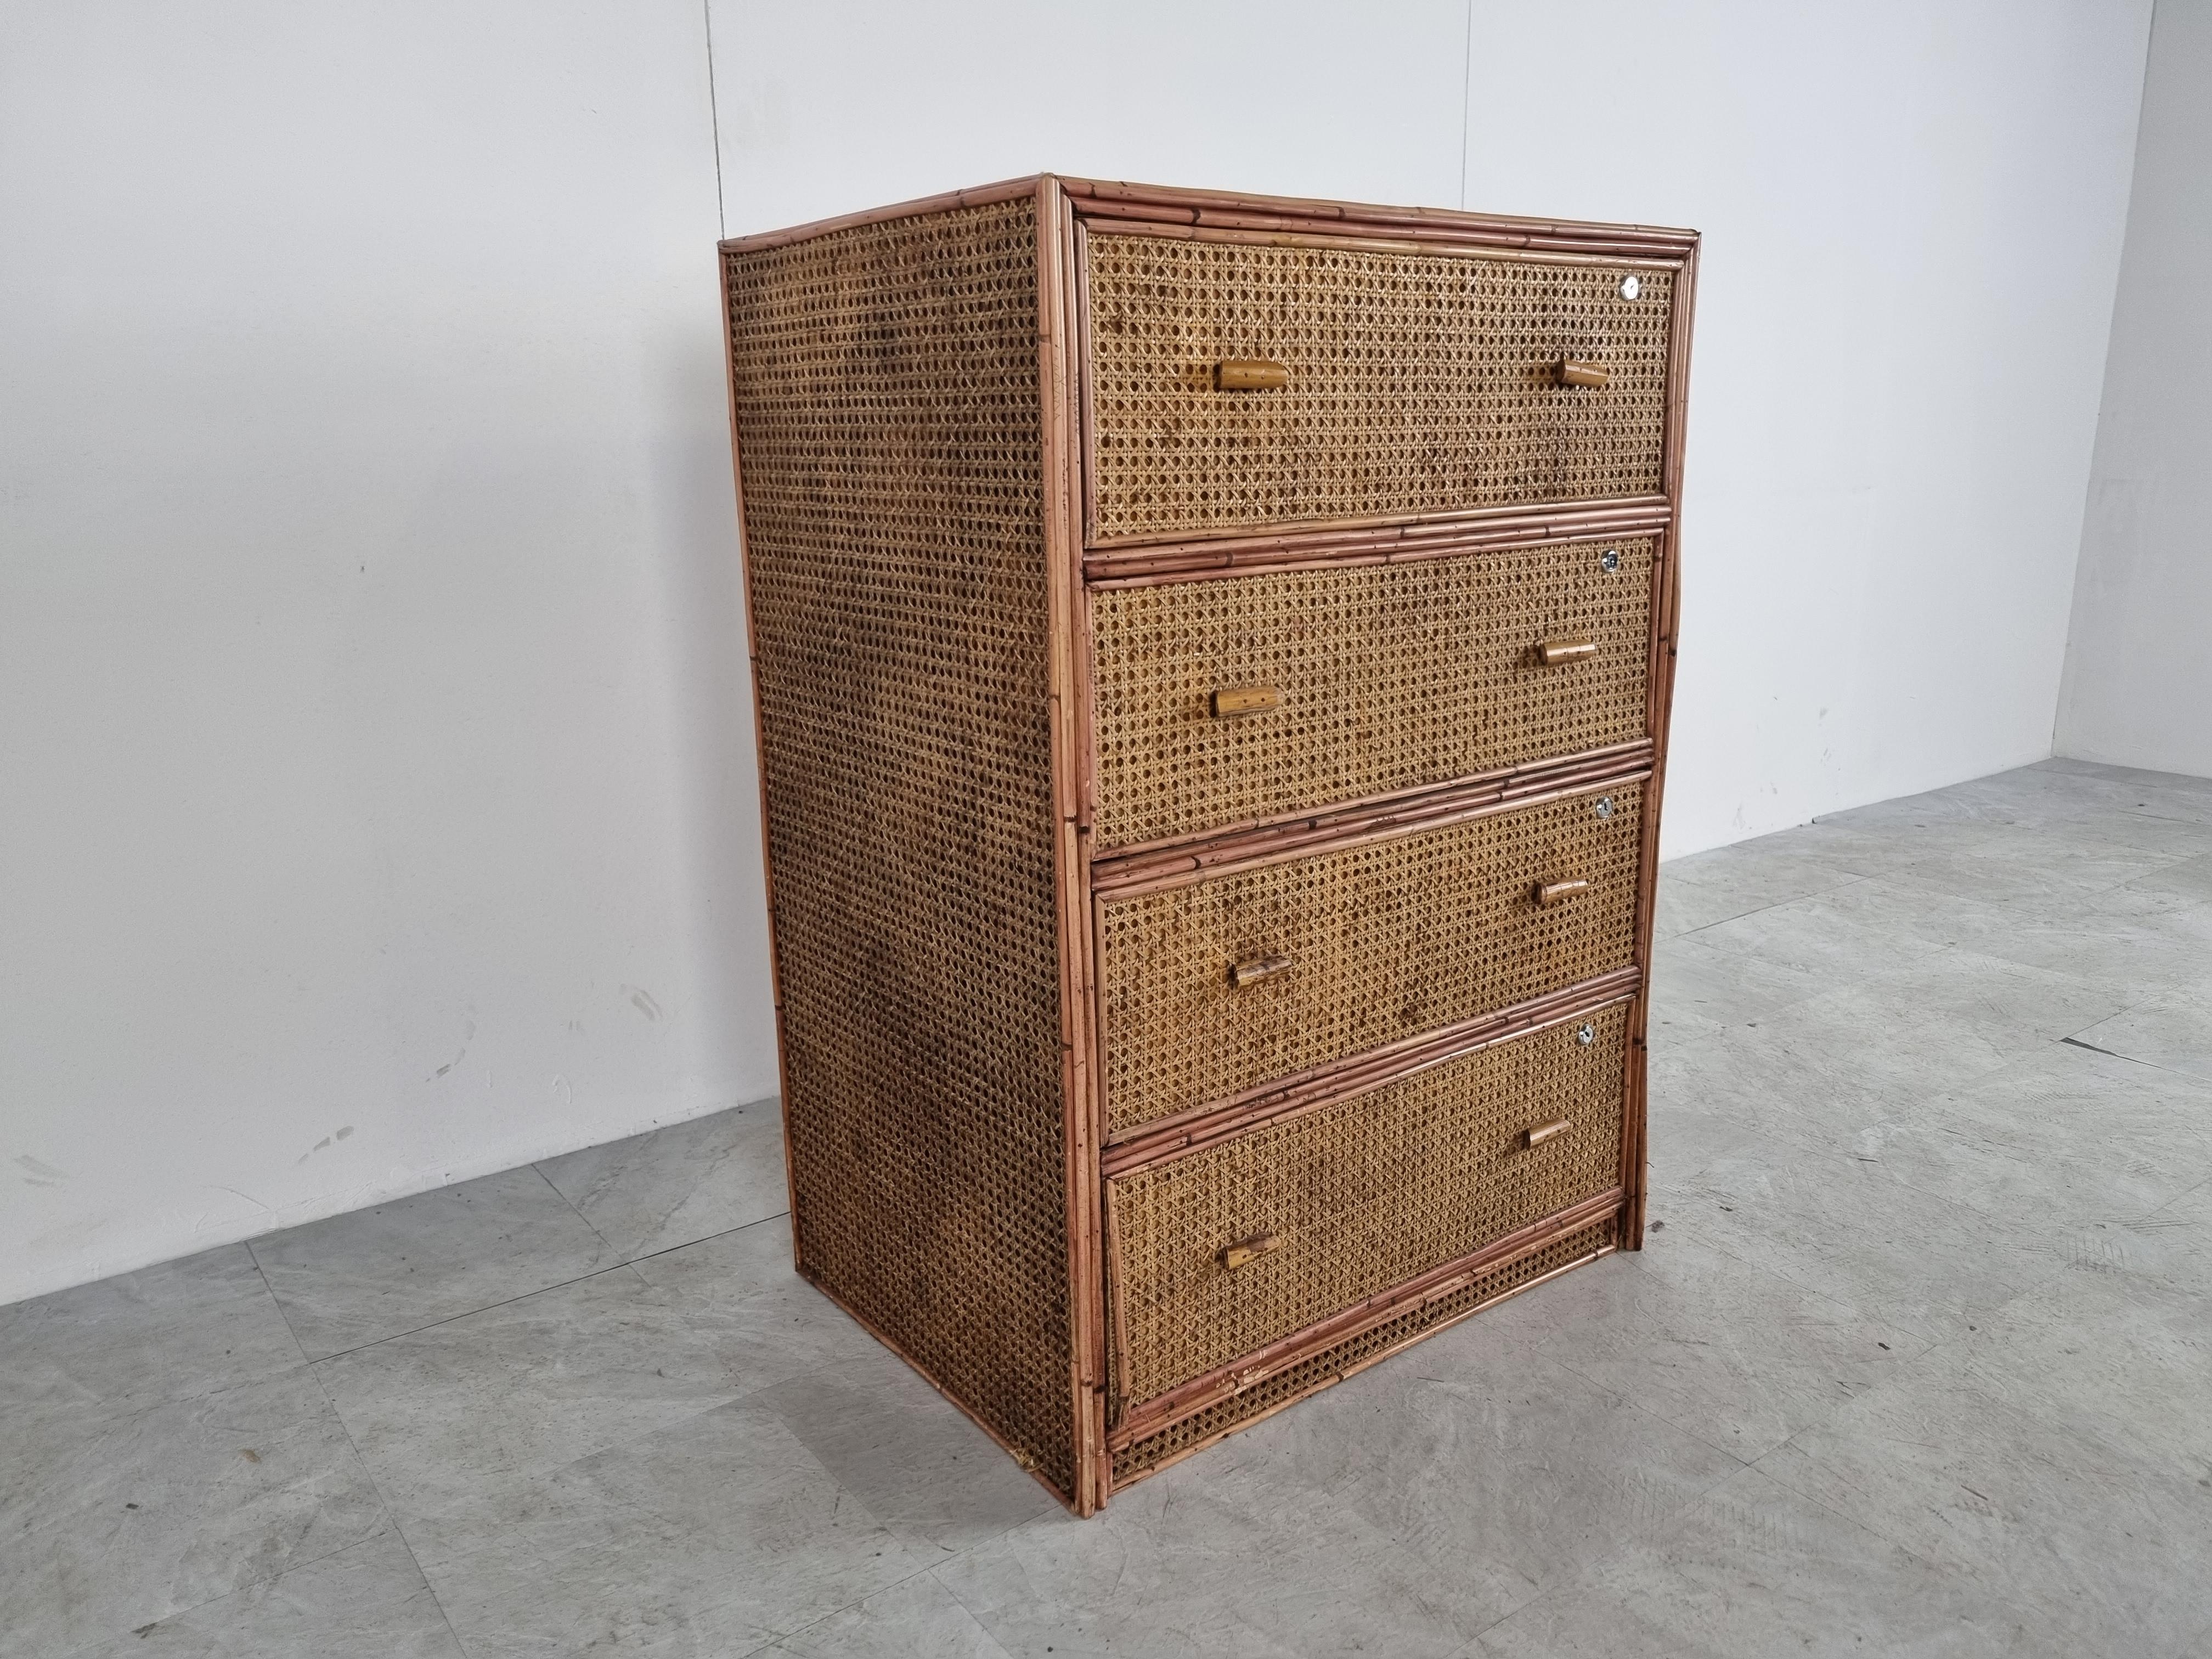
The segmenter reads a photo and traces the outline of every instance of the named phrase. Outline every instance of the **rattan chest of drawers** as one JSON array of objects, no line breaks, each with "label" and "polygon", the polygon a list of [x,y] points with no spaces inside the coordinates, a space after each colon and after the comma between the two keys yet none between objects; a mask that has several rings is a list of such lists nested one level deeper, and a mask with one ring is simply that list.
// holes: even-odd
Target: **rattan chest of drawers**
[{"label": "rattan chest of drawers", "polygon": [[1506,1294],[1641,1239],[1644,973],[1674,636],[1676,519],[1695,234],[1111,185],[1045,176],[723,245],[795,1248],[799,1270],[910,1361],[1080,1514],[1143,1475]]}]

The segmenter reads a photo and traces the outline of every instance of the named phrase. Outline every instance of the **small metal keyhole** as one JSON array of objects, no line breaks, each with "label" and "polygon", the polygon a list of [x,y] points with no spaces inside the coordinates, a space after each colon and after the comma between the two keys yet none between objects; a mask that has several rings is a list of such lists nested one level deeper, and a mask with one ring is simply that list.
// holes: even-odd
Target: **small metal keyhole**
[{"label": "small metal keyhole", "polygon": [[1594,1043],[1596,1035],[1593,1024],[1586,1023],[1580,1026],[1575,1033],[1575,1039],[1577,1043],[1583,1046],[1589,1046]]},{"label": "small metal keyhole", "polygon": [[1594,810],[1595,816],[1601,820],[1609,819],[1614,812],[1614,805],[1611,797],[1601,798],[1595,804]]},{"label": "small metal keyhole", "polygon": [[1639,297],[1641,289],[1640,279],[1632,274],[1621,278],[1618,291],[1624,300],[1633,301]]},{"label": "small metal keyhole", "polygon": [[1620,567],[1620,556],[1618,550],[1608,549],[1601,554],[1600,562],[1601,569],[1607,574],[1616,574]]}]

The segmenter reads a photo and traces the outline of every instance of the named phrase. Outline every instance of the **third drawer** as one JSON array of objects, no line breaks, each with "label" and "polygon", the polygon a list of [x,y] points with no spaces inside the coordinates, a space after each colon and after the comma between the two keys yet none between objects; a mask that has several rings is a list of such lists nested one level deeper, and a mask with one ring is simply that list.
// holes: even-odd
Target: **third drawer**
[{"label": "third drawer", "polygon": [[1100,849],[1144,845],[1450,781],[1644,738],[1655,539],[1650,536],[1461,554],[1401,563],[1282,571],[1093,591],[1091,617],[1097,763],[1096,838]]},{"label": "third drawer", "polygon": [[1607,974],[1633,962],[1644,786],[1632,780],[1431,829],[1098,902],[1098,958],[1109,1137],[1341,1060],[1390,1047]]}]

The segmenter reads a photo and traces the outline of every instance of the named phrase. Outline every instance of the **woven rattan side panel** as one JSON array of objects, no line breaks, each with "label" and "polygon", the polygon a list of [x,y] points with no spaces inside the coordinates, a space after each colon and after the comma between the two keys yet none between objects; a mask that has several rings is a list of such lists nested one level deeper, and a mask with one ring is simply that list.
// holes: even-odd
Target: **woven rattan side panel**
[{"label": "woven rattan side panel", "polygon": [[1255,1422],[1301,1397],[1325,1388],[1389,1355],[1393,1350],[1564,1269],[1594,1258],[1613,1247],[1617,1223],[1611,1219],[1559,1238],[1460,1287],[1285,1368],[1261,1382],[1132,1443],[1114,1456],[1114,1474],[1116,1490],[1224,1433]]},{"label": "woven rattan side panel", "polygon": [[[1638,297],[1622,295],[1625,270],[1609,265],[1093,234],[1089,240],[1091,400],[1095,414],[1094,532],[1099,539],[1170,536],[1290,521],[1398,516],[1503,504],[1641,495],[1660,491],[1673,277],[1664,270],[1638,270]],[[1252,393],[1216,390],[1215,365],[1229,358],[1269,358],[1288,366],[1287,388]],[[1562,386],[1558,371],[1563,358],[1601,364],[1611,378],[1602,389]]]},{"label": "woven rattan side panel", "polygon": [[892,1340],[1065,1492],[1073,1481],[1041,450],[1034,204],[1026,200],[859,227],[727,259],[736,413],[759,697],[799,1252],[804,1268]]},{"label": "woven rattan side panel", "polygon": [[[1109,1129],[1114,1134],[1310,1067],[1374,1049],[1589,980],[1632,963],[1640,842],[1641,787],[1626,782],[1534,807],[1101,904],[1098,937]],[[1282,957],[1290,965],[1250,983],[1233,983],[1231,965]],[[1548,906],[1538,902],[1537,885],[1577,880],[1590,885]]]},{"label": "woven rattan side panel", "polygon": [[[1139,1402],[1620,1183],[1626,1005],[1614,1005],[1576,1024],[1548,1028],[1482,1049],[1376,1090],[1118,1178],[1109,1184],[1119,1249],[1118,1391]],[[1234,1271],[1219,1256],[1231,1243],[1273,1234],[1280,1244]],[[1564,1117],[1571,1127],[1533,1147],[1522,1144],[1528,1128]]]},{"label": "woven rattan side panel", "polygon": [[[1654,544],[1649,538],[1555,544],[1386,566],[1295,571],[1096,592],[1091,598],[1098,787],[1095,831],[1101,848],[1145,843],[1229,824],[1254,822],[1635,740],[1646,736],[1645,698]],[[1215,689],[1258,684],[1282,692],[1282,707],[1255,717],[1214,719],[1208,701]],[[1537,658],[1539,643],[1571,638],[1595,642],[1595,656],[1547,668]]]}]

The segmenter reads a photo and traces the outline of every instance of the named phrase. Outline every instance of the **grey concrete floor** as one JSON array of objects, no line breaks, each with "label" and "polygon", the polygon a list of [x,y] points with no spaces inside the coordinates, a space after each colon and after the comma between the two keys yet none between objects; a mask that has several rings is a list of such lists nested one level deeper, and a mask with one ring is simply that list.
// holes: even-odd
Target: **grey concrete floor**
[{"label": "grey concrete floor", "polygon": [[0,1310],[0,1656],[1200,1656],[2084,1655],[2212,1656],[2212,782],[2054,761],[1669,865],[1656,969],[1650,1242],[1488,1313],[1131,1491],[1091,1522],[1070,1520],[956,1412],[792,1274],[773,1105],[738,1110]]}]

